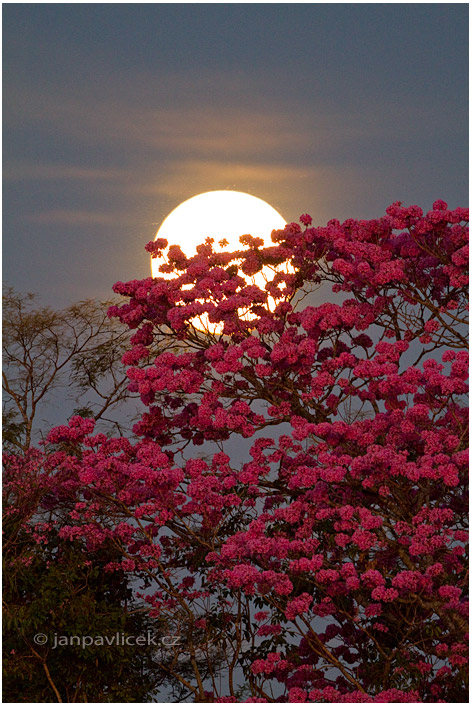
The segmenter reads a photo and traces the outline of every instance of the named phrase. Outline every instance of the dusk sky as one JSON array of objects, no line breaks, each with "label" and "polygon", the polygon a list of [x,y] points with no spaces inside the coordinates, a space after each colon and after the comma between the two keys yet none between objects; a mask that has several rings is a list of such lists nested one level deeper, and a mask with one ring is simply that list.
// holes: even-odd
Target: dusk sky
[{"label": "dusk sky", "polygon": [[215,189],[233,189],[264,198],[290,222],[308,211],[318,226],[333,218],[379,218],[391,202],[399,200],[428,209],[438,197],[453,207],[467,205],[468,189],[468,4],[158,4],[3,4],[4,59],[4,163],[3,280],[18,290],[37,292],[43,302],[58,307],[86,297],[109,298],[113,282],[149,276],[149,258],[144,248],[164,218],[181,202],[198,193]]}]

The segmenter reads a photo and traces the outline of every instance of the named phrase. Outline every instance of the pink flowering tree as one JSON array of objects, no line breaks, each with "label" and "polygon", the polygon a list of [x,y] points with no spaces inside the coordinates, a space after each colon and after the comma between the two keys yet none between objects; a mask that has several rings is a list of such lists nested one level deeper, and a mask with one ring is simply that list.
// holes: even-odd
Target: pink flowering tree
[{"label": "pink flowering tree", "polygon": [[[94,435],[92,421],[76,418],[51,432],[43,454],[75,499],[71,524],[60,532],[92,549],[112,540],[122,558],[106,570],[124,570],[142,580],[141,596],[155,620],[171,624],[177,639],[166,660],[167,673],[197,701],[384,702],[464,701],[467,664],[466,570],[467,370],[467,211],[436,201],[430,213],[396,203],[379,220],[331,222],[314,228],[308,215],[272,234],[273,245],[264,249],[260,240],[245,235],[242,250],[234,253],[215,252],[209,239],[189,258],[176,246],[159,239],[147,246],[153,257],[162,258],[162,272],[175,275],[116,284],[115,291],[128,299],[108,312],[135,330],[126,358],[131,391],[139,393],[146,409],[134,430],[137,440]],[[271,273],[264,289],[249,281],[261,268]],[[172,346],[172,353],[151,354],[157,344]],[[206,331],[195,325],[199,318],[210,323]]]}]

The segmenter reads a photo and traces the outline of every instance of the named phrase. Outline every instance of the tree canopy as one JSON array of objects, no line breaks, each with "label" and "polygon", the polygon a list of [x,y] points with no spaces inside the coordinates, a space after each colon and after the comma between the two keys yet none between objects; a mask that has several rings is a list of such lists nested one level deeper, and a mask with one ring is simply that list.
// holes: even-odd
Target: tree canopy
[{"label": "tree canopy", "polygon": [[[128,299],[108,312],[134,331],[124,358],[131,392],[139,394],[146,409],[134,427],[135,438],[110,438],[94,431],[94,421],[76,416],[50,432],[37,460],[38,472],[54,475],[57,486],[47,498],[52,513],[60,510],[65,487],[72,507],[58,535],[93,552],[112,544],[121,559],[108,562],[107,571],[125,572],[142,583],[140,594],[152,618],[169,624],[181,639],[165,672],[193,701],[308,702],[465,701],[467,610],[466,520],[467,424],[467,211],[438,201],[428,213],[395,202],[379,220],[330,221],[325,227],[314,227],[308,215],[272,234],[273,246],[264,249],[257,239],[246,236],[238,253],[215,252],[210,238],[190,257],[160,239],[146,246],[154,257],[163,257],[163,272],[175,275],[116,284],[114,291]],[[263,290],[249,280],[264,267],[272,272]],[[38,542],[52,529],[35,525]],[[174,346],[156,355],[156,346]]]}]

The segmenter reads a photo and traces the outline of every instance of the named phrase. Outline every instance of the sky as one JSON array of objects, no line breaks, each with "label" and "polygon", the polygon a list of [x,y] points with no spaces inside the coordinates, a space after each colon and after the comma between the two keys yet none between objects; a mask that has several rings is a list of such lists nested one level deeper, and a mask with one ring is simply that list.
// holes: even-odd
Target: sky
[{"label": "sky", "polygon": [[377,218],[396,200],[428,209],[440,197],[452,207],[468,205],[468,4],[287,4],[283,3],[197,4],[17,4],[3,3],[3,145],[4,165],[3,216],[3,282],[21,292],[36,292],[43,303],[57,308],[88,297],[110,298],[114,281],[145,278],[151,273],[145,246],[166,216],[182,201],[207,190],[234,189],[265,199],[290,222],[308,212],[318,226],[333,218]]}]

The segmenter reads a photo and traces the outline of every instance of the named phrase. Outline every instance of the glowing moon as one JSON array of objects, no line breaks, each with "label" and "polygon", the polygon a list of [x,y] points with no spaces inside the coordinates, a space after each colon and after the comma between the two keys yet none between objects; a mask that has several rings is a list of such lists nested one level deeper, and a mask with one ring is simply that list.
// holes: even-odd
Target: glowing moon
[{"label": "glowing moon", "polygon": [[[225,248],[226,252],[242,249],[239,238],[245,234],[263,238],[265,246],[272,245],[270,235],[273,229],[283,229],[286,223],[282,216],[271,206],[260,198],[242,192],[221,190],[203,193],[188,199],[171,212],[163,222],[155,237],[167,239],[170,245],[179,245],[185,254],[190,257],[196,254],[196,247],[204,242],[207,237],[215,239],[213,246],[214,250],[223,250],[217,243],[225,238],[229,243]],[[164,276],[157,270],[162,262],[155,258],[152,262],[152,273],[154,277]]]},{"label": "glowing moon", "polygon": [[[196,254],[196,247],[204,242],[209,237],[214,239],[213,247],[214,251],[234,252],[245,248],[239,241],[240,236],[247,234],[263,239],[265,247],[273,245],[270,236],[273,229],[284,229],[286,222],[277,210],[261,199],[246,193],[228,190],[219,190],[199,194],[183,202],[166,217],[154,238],[165,238],[170,245],[179,245],[188,258]],[[152,276],[168,278],[175,276],[159,272],[159,267],[165,262],[159,258],[153,258],[151,262]],[[252,277],[240,274],[249,282],[264,288],[266,281],[263,271]],[[208,329],[208,321],[203,322],[193,321],[195,327]],[[209,327],[216,333],[221,332],[221,327],[213,325]],[[228,241],[226,245],[218,244],[224,240]],[[272,269],[270,280],[274,274]]]}]

